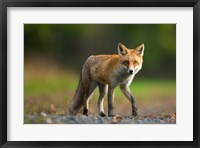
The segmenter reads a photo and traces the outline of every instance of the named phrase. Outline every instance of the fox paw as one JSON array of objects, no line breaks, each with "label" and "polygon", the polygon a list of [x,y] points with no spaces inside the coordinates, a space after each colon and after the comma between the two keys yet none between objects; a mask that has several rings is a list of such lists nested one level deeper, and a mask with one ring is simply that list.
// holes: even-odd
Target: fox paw
[{"label": "fox paw", "polygon": [[88,115],[88,109],[84,109],[83,111],[83,115],[89,116]]},{"label": "fox paw", "polygon": [[100,112],[100,116],[103,117],[107,116],[106,115],[104,112]]},{"label": "fox paw", "polygon": [[135,118],[138,114],[138,112],[137,111],[133,111],[132,114]]}]

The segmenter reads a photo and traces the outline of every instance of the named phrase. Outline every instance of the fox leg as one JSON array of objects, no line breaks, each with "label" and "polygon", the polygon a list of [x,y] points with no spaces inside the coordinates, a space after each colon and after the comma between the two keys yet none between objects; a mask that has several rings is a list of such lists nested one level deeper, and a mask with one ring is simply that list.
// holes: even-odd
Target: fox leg
[{"label": "fox leg", "polygon": [[103,116],[107,116],[106,115],[104,112],[103,101],[104,103],[104,98],[107,92],[107,85],[106,84],[98,83],[99,89],[99,94],[98,103],[98,107],[99,115],[103,117]]},{"label": "fox leg", "polygon": [[83,109],[83,113],[84,115],[88,115],[89,107],[89,102],[93,95],[94,91],[95,90],[97,86],[97,82],[95,81],[91,82],[91,84],[89,86],[88,92],[87,90],[85,93],[85,97],[84,95],[85,99],[84,97],[85,101],[84,108]]},{"label": "fox leg", "polygon": [[113,106],[114,98],[114,88],[113,88],[109,86],[108,91],[108,116],[113,116],[114,104]]},{"label": "fox leg", "polygon": [[132,107],[132,114],[133,116],[137,116],[138,112],[137,113],[137,108],[135,100],[132,94],[131,93],[130,89],[129,89],[128,85],[124,84],[121,84],[120,87],[121,90],[126,97],[131,103]]}]

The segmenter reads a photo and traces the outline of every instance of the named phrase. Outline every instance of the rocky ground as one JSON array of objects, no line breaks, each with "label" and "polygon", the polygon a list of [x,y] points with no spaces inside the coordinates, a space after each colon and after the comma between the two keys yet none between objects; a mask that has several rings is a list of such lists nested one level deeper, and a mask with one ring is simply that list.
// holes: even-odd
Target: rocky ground
[{"label": "rocky ground", "polygon": [[87,116],[83,115],[75,115],[77,116],[68,115],[60,114],[62,115],[56,114],[47,114],[43,112],[39,113],[41,114],[30,115],[26,115],[24,119],[25,119],[25,123],[30,124],[28,123],[34,124],[38,124],[36,123],[42,124],[40,123],[47,124],[175,124],[176,122],[176,113],[170,114],[162,114],[158,115],[152,114],[135,117],[129,116],[116,115],[113,117],[102,117],[94,115],[91,114]]}]

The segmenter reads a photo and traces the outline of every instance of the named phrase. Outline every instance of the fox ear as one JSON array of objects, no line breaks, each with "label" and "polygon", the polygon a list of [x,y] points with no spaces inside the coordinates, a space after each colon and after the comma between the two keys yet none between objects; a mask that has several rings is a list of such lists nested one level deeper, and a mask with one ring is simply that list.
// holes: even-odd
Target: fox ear
[{"label": "fox ear", "polygon": [[128,52],[126,47],[121,43],[119,43],[118,46],[118,54],[121,55],[126,55]]},{"label": "fox ear", "polygon": [[144,44],[139,45],[138,47],[136,47],[134,51],[135,51],[137,55],[139,55],[143,56],[144,52]]}]

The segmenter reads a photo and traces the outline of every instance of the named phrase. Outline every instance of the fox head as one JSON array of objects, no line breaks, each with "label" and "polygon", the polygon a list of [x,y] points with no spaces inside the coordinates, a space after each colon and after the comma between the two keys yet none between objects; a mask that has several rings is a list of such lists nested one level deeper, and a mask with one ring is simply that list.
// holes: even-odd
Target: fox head
[{"label": "fox head", "polygon": [[120,63],[123,69],[126,70],[127,73],[131,75],[134,74],[136,74],[142,67],[144,51],[144,44],[142,44],[136,47],[137,48],[130,49],[126,48],[122,43],[119,43],[118,46],[118,52],[120,59]]}]

